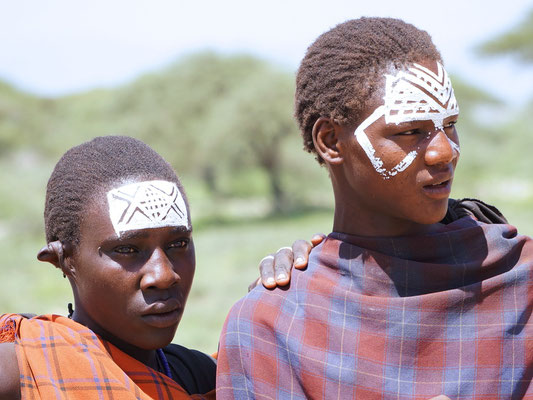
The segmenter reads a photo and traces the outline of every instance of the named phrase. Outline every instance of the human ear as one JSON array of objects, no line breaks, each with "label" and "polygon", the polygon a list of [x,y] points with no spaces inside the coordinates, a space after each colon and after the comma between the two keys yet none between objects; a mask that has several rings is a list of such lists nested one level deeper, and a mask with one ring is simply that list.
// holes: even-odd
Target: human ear
[{"label": "human ear", "polygon": [[320,157],[328,164],[341,164],[343,160],[342,155],[338,147],[340,126],[328,118],[320,117],[314,124],[312,132],[313,142],[316,150]]},{"label": "human ear", "polygon": [[63,274],[67,276],[73,276],[73,268],[72,263],[70,258],[72,250],[72,246],[68,244],[64,244],[58,240],[49,243],[40,250],[37,255],[37,260],[45,262],[49,262],[57,268],[62,270]]}]

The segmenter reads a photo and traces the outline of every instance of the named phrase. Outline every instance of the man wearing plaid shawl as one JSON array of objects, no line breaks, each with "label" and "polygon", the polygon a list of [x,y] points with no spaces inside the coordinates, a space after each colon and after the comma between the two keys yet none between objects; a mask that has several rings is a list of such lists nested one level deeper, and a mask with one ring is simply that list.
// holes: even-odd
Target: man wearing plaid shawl
[{"label": "man wearing plaid shawl", "polygon": [[221,399],[271,398],[312,399],[427,399],[441,394],[453,399],[533,399],[533,329],[529,321],[533,307],[533,241],[508,224],[487,224],[476,218],[476,212],[465,212],[463,217],[450,222],[446,214],[453,175],[460,152],[455,124],[459,110],[442,61],[428,34],[397,19],[365,18],[346,22],[323,34],[310,46],[297,74],[296,113],[307,148],[328,168],[335,196],[334,230],[311,254],[307,271],[294,270],[290,286],[269,291],[259,286],[232,308],[221,335],[217,375],[217,397]]}]

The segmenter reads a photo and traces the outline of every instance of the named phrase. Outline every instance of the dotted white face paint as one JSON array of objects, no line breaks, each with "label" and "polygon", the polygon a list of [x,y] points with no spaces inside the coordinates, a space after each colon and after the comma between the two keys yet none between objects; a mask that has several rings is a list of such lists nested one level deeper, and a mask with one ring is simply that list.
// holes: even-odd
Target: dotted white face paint
[{"label": "dotted white face paint", "polygon": [[176,184],[171,182],[159,180],[131,183],[111,190],[107,194],[110,218],[116,233],[119,237],[121,232],[132,230],[173,226],[190,228],[189,223],[189,218],[185,202]]},{"label": "dotted white face paint", "polygon": [[[437,61],[437,74],[421,65],[414,63],[413,66],[394,75],[385,74],[386,81],[385,88],[384,104],[376,108],[373,113],[358,126],[354,133],[358,142],[361,146],[377,172],[386,180],[405,170],[415,160],[419,149],[411,151],[395,166],[389,170],[383,167],[383,161],[377,156],[376,152],[366,134],[365,130],[384,115],[386,124],[393,123],[397,124],[414,121],[421,121],[432,120],[436,131],[443,129],[444,120],[448,117],[458,115],[459,110],[451,82],[448,75],[441,64]],[[454,151],[460,152],[459,147],[455,142],[449,140]]]}]

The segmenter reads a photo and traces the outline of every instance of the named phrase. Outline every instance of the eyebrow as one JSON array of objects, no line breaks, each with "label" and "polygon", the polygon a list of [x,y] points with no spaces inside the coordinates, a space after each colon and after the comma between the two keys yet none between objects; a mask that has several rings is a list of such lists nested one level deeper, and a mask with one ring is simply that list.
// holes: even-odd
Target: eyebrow
[{"label": "eyebrow", "polygon": [[398,123],[390,122],[392,123],[386,123],[386,128],[395,129],[416,129],[416,126],[412,126],[415,124],[421,124],[419,123],[426,121],[424,120],[411,120],[407,121],[403,121]]},{"label": "eyebrow", "polygon": [[449,121],[459,119],[459,112],[458,114],[452,115],[451,115],[448,117],[443,120],[445,121]]},{"label": "eyebrow", "polygon": [[[122,232],[120,235],[114,234],[107,239],[111,241],[118,240],[130,240],[147,238],[150,235],[148,230],[153,228],[146,228],[142,229]],[[176,226],[171,228],[170,234],[187,233],[192,233],[192,228],[185,226]]]},{"label": "eyebrow", "polygon": [[180,226],[176,226],[172,227],[171,232],[172,233],[192,233],[192,227],[189,227],[181,225]]}]

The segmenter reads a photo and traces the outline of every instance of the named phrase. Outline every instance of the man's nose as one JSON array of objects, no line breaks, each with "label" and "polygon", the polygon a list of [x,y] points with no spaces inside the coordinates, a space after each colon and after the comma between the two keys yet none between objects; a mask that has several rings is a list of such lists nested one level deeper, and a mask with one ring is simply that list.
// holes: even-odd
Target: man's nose
[{"label": "man's nose", "polygon": [[435,134],[433,134],[426,148],[425,155],[425,161],[427,165],[448,164],[458,156],[458,152],[455,150],[453,145],[448,137],[445,132],[440,128]]},{"label": "man's nose", "polygon": [[179,282],[181,278],[178,273],[174,270],[174,266],[163,249],[155,249],[143,267],[144,271],[145,270],[141,280],[141,289],[144,290],[153,288],[156,289],[167,289]]}]

